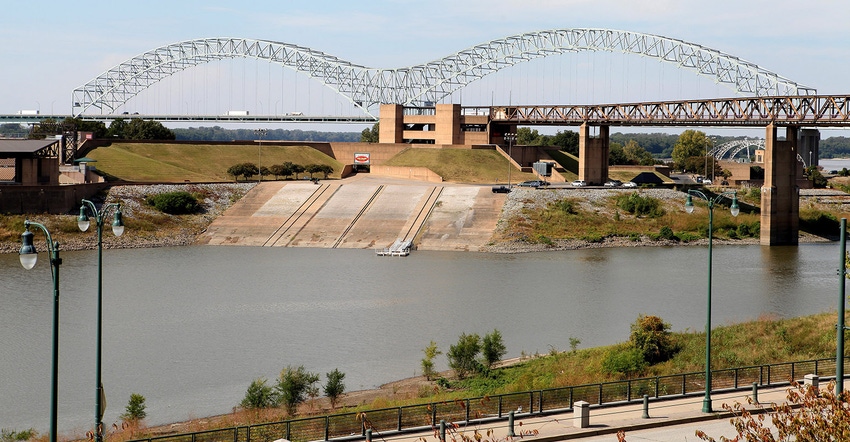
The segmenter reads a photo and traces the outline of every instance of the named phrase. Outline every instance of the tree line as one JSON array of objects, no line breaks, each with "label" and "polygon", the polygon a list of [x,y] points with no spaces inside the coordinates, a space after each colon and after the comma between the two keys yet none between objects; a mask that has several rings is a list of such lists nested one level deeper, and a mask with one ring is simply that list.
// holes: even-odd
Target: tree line
[{"label": "tree line", "polygon": [[270,175],[276,180],[282,177],[286,178],[294,175],[296,180],[299,178],[299,174],[308,172],[312,180],[315,174],[322,173],[325,180],[334,170],[332,166],[325,164],[315,164],[301,165],[290,162],[286,162],[269,166],[263,166],[259,167],[255,164],[250,162],[246,162],[233,165],[227,169],[227,174],[233,176],[236,182],[240,176],[246,181],[252,177],[259,174],[263,178]]},{"label": "tree line", "polygon": [[47,137],[60,134],[69,129],[85,132],[92,132],[94,138],[124,139],[135,140],[175,140],[175,135],[171,130],[163,126],[160,122],[152,120],[144,120],[140,118],[133,118],[128,121],[123,118],[113,119],[108,128],[103,121],[87,121],[80,118],[67,117],[60,122],[54,119],[48,118],[34,125],[26,137],[30,139],[43,139]]}]

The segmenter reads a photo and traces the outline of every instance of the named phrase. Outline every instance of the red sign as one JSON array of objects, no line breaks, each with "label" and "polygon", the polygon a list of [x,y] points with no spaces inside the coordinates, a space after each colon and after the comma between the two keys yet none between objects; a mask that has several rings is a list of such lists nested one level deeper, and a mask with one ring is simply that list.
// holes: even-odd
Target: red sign
[{"label": "red sign", "polygon": [[370,154],[368,153],[355,153],[354,156],[354,163],[357,164],[369,164],[370,160]]}]

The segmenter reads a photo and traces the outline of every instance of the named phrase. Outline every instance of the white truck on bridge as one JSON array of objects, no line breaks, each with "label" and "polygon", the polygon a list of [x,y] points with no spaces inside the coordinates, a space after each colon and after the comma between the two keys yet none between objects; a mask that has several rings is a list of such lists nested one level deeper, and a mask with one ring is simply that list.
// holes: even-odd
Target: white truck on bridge
[{"label": "white truck on bridge", "polygon": [[245,110],[231,110],[227,112],[227,116],[247,116],[249,115],[249,111]]},{"label": "white truck on bridge", "polygon": [[20,110],[16,113],[19,115],[39,115],[40,111],[38,110]]}]

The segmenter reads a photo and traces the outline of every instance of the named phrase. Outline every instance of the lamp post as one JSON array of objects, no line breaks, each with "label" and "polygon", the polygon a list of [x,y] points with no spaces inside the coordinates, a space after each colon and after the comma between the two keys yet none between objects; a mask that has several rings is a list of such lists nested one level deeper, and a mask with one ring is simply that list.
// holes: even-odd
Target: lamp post
[{"label": "lamp post", "polygon": [[511,174],[513,157],[512,156],[512,145],[516,138],[516,133],[506,133],[504,136],[505,140],[507,140],[509,145],[509,152],[508,175],[508,187],[511,188]]},{"label": "lamp post", "polygon": [[706,332],[705,369],[705,395],[703,401],[702,413],[712,413],[711,390],[710,346],[711,338],[711,309],[712,287],[712,247],[713,225],[713,211],[715,204],[721,200],[725,195],[732,195],[732,203],[730,207],[730,211],[733,216],[737,216],[740,210],[737,201],[736,191],[724,192],[711,198],[699,190],[689,189],[685,205],[685,209],[687,213],[692,213],[694,209],[692,195],[696,196],[708,202],[709,219],[708,230],[708,261],[707,294]]},{"label": "lamp post", "polygon": [[257,167],[258,171],[258,183],[262,182],[261,164],[260,166],[261,158],[261,153],[262,139],[267,131],[267,129],[255,129],[255,133],[258,137],[257,144],[258,142],[258,163]]},{"label": "lamp post", "polygon": [[53,242],[50,233],[44,225],[26,220],[25,224],[25,231],[22,235],[22,246],[20,252],[20,262],[26,270],[32,269],[37,261],[37,252],[33,243],[33,233],[29,230],[30,226],[35,226],[44,232],[50,257],[50,263],[53,282],[53,292],[54,296],[53,317],[52,362],[51,401],[50,426],[49,442],[57,442],[57,416],[58,394],[58,367],[59,323],[59,267],[62,261],[59,255],[59,242]]},{"label": "lamp post", "polygon": [[97,338],[95,413],[95,441],[101,442],[103,438],[102,418],[105,407],[104,401],[105,396],[101,379],[102,333],[102,241],[103,217],[110,208],[115,208],[112,225],[113,235],[118,236],[123,235],[124,227],[119,203],[113,203],[103,206],[99,212],[93,202],[86,199],[82,199],[78,224],[81,231],[87,231],[91,223],[88,216],[87,211],[91,212],[95,219],[97,234],[98,266],[97,306]]},{"label": "lamp post", "polygon": [[844,390],[844,335],[847,328],[845,325],[845,289],[847,273],[846,236],[846,218],[840,219],[840,262],[838,270],[840,284],[839,288],[837,333],[836,360],[836,377],[835,394],[840,400],[843,396]]}]

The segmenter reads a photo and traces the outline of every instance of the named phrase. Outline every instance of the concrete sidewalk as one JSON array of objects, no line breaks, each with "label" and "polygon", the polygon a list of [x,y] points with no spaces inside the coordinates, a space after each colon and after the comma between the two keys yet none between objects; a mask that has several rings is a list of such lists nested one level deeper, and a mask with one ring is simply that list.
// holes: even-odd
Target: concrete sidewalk
[{"label": "concrete sidewalk", "polygon": [[[702,396],[667,400],[649,401],[649,418],[643,418],[643,403],[595,408],[590,409],[590,426],[581,428],[574,422],[574,414],[570,412],[539,417],[524,415],[515,417],[514,427],[515,439],[524,439],[536,441],[554,441],[585,438],[608,435],[596,439],[617,441],[617,432],[624,431],[627,435],[648,429],[674,427],[672,439],[647,438],[651,440],[696,440],[695,431],[716,424],[719,419],[732,431],[726,433],[727,437],[735,434],[729,420],[732,416],[723,409],[722,404],[734,405],[737,401],[751,409],[755,407],[747,404],[747,398],[752,396],[752,390],[712,395],[713,413],[702,413]],[[497,422],[453,427],[447,425],[446,440],[451,441],[469,437],[474,441],[476,432],[482,436],[482,440],[491,441],[509,440],[507,420]],[[372,433],[372,441],[424,442],[439,441],[439,430],[384,436]],[[786,401],[788,386],[758,389],[758,401],[767,407],[773,403],[782,403]],[[634,440],[648,440],[645,436]]]}]

